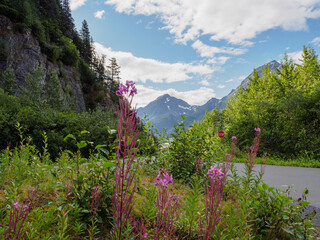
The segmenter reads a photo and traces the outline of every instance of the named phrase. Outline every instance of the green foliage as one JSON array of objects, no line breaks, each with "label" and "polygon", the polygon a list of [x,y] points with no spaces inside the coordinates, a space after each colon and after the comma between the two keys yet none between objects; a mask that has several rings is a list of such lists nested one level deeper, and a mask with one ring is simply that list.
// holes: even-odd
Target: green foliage
[{"label": "green foliage", "polygon": [[52,72],[50,79],[46,82],[45,91],[45,95],[46,101],[49,106],[54,109],[61,110],[63,106],[63,102],[61,94],[62,90],[61,85],[56,72]]},{"label": "green foliage", "polygon": [[59,60],[60,60],[67,65],[72,66],[77,66],[79,58],[78,51],[76,47],[68,38],[64,37],[63,36],[60,40],[61,50],[61,56],[60,54]]},{"label": "green foliage", "polygon": [[312,48],[306,46],[303,51],[303,57],[300,64],[294,64],[286,55],[281,65],[281,69],[277,72],[272,72],[268,69],[265,69],[261,77],[255,71],[247,89],[240,89],[228,103],[225,112],[225,123],[227,131],[227,136],[237,136],[239,147],[244,150],[250,145],[247,139],[246,133],[253,132],[254,127],[260,127],[262,131],[261,133],[264,140],[262,144],[263,149],[269,153],[290,157],[294,157],[306,152],[309,154],[319,158],[320,154],[319,142],[320,130],[318,120],[320,116],[318,110],[320,98],[320,65],[317,56]]},{"label": "green foliage", "polygon": [[17,83],[11,66],[9,66],[3,73],[0,80],[0,88],[1,88],[7,93],[10,95],[12,95],[14,94],[17,87]]},{"label": "green foliage", "polygon": [[198,122],[194,122],[187,131],[187,126],[184,122],[185,118],[182,114],[182,121],[178,122],[178,124],[174,126],[175,129],[172,135],[173,139],[170,143],[168,155],[168,167],[172,172],[175,177],[184,181],[185,182],[190,182],[191,178],[196,172],[196,164],[198,160],[202,160],[205,164],[204,168],[209,165],[212,161],[220,159],[220,152],[218,151],[219,141],[217,136],[214,137],[213,134],[215,128],[212,122],[212,116],[210,113],[206,113],[205,117],[202,121]]},{"label": "green foliage", "polygon": [[[69,148],[76,149],[74,144],[64,142],[63,138],[70,133],[76,136],[84,129],[87,129],[90,133],[83,137],[81,140],[93,142],[96,144],[105,144],[109,150],[116,136],[110,132],[110,127],[115,128],[117,122],[112,112],[103,112],[98,110],[91,112],[79,114],[69,111],[60,111],[56,106],[52,108],[40,99],[40,100],[40,102],[34,102],[32,97],[30,101],[26,101],[26,97],[10,96],[1,89],[0,90],[0,129],[4,136],[0,140],[0,148],[3,149],[10,143],[15,146],[19,141],[15,126],[18,121],[24,129],[24,133],[28,136],[32,136],[34,143],[40,151],[43,146],[43,139],[42,135],[44,130],[47,132],[48,142],[48,151],[53,158],[57,157],[61,149]],[[91,148],[93,151],[93,146],[82,151],[87,157]],[[48,104],[53,104],[59,99],[48,99]],[[39,100],[36,96],[33,96],[35,101]],[[24,94],[31,94],[30,91]]]},{"label": "green foliage", "polygon": [[0,40],[0,61],[6,61],[7,59],[8,51],[7,47],[7,43],[3,40]]}]

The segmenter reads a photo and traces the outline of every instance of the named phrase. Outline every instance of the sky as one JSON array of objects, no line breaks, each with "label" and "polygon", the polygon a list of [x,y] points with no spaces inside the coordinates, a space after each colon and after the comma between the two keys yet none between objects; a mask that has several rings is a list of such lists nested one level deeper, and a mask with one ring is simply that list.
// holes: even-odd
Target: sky
[{"label": "sky", "polygon": [[77,30],[81,29],[83,19],[88,22],[90,33],[93,39],[96,52],[100,55],[104,54],[109,59],[115,57],[121,68],[120,73],[121,81],[132,80],[136,83],[138,93],[133,99],[138,108],[146,105],[160,96],[166,94],[182,99],[191,105],[202,105],[212,98],[221,98],[225,96],[238,86],[254,69],[272,60],[282,61],[285,53],[296,63],[300,62],[303,46],[312,46],[319,55],[320,51],[320,0],[166,0],[70,0],[70,6]]}]

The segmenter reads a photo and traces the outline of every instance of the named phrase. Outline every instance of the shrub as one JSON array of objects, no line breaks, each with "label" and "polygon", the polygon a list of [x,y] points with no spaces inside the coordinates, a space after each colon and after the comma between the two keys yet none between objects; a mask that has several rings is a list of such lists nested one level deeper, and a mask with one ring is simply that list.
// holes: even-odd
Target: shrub
[{"label": "shrub", "polygon": [[59,59],[64,63],[67,65],[72,66],[77,66],[79,59],[79,55],[78,51],[76,47],[73,43],[71,43],[69,39],[65,37],[61,37],[60,42],[61,48],[61,53]]}]

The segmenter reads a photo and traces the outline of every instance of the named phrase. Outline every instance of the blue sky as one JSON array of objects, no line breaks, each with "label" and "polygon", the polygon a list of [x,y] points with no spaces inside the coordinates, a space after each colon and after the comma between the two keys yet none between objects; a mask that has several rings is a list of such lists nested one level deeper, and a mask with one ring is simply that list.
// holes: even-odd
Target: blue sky
[{"label": "blue sky", "polygon": [[135,98],[136,107],[142,107],[154,100],[159,96],[167,93],[184,100],[192,105],[199,105],[203,104],[213,97],[221,98],[239,85],[244,78],[252,72],[253,68],[258,67],[272,60],[281,61],[285,52],[298,64],[303,45],[311,45],[319,54],[320,50],[320,0],[231,0],[225,1],[215,0],[69,0],[76,27],[80,31],[83,19],[88,22],[91,35],[94,41],[95,48],[98,54],[105,54],[108,58],[115,57],[121,67],[121,75],[122,81],[129,80],[135,81],[139,92]]}]

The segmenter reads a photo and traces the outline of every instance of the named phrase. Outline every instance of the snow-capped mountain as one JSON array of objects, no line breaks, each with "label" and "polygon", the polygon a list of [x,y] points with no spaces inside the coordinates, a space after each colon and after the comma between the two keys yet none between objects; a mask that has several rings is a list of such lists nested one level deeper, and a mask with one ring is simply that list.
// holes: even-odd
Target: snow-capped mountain
[{"label": "snow-capped mountain", "polygon": [[[143,118],[145,114],[148,115],[148,118],[160,132],[165,128],[167,129],[169,134],[173,133],[174,128],[173,127],[177,122],[177,121],[181,120],[181,115],[185,115],[186,117],[185,123],[189,125],[196,120],[201,120],[204,116],[206,111],[211,111],[215,108],[222,109],[225,107],[228,100],[240,87],[246,89],[248,86],[253,73],[246,77],[237,88],[232,90],[229,94],[221,99],[212,98],[208,102],[201,106],[191,106],[186,102],[180,99],[171,96],[167,94],[159,97],[155,100],[144,107],[138,109],[138,117]],[[274,60],[270,62],[257,68],[256,69],[261,77],[266,66],[272,71],[277,71],[277,69],[280,69],[280,64]]]},{"label": "snow-capped mountain", "polygon": [[146,114],[149,120],[161,131],[165,128],[167,128],[169,134],[173,132],[173,128],[174,124],[176,124],[178,120],[181,120],[181,115],[186,115],[186,124],[191,124],[195,120],[201,120],[204,116],[205,112],[213,110],[217,105],[219,103],[219,99],[213,98],[208,101],[205,105],[199,106],[191,106],[186,102],[180,99],[171,96],[167,94],[159,97],[145,107],[138,109],[138,117],[143,118]]}]

